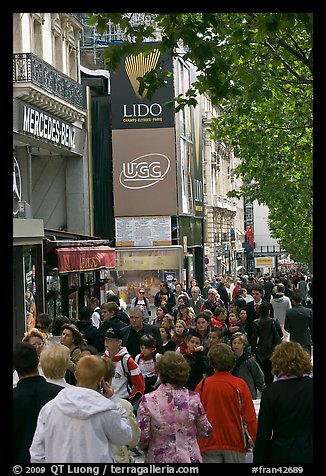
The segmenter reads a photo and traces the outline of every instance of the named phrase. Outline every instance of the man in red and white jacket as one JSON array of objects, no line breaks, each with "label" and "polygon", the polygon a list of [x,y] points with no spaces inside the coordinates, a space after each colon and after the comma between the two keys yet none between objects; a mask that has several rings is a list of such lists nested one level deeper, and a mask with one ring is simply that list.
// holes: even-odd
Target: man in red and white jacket
[{"label": "man in red and white jacket", "polygon": [[106,331],[105,338],[105,347],[104,358],[111,359],[116,365],[114,376],[112,380],[112,385],[114,389],[114,394],[119,397],[127,399],[133,406],[137,405],[140,401],[145,392],[145,380],[138,366],[127,350],[127,348],[122,346],[123,335],[120,329],[110,328]]}]

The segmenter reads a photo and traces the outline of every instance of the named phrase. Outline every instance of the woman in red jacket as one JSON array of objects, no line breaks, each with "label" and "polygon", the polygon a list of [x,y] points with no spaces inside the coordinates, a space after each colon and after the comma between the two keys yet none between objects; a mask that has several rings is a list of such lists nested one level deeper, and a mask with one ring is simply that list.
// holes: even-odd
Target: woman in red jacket
[{"label": "woman in red jacket", "polygon": [[212,346],[208,353],[209,364],[214,368],[214,374],[199,382],[195,390],[199,393],[208,418],[213,428],[213,432],[209,438],[198,440],[204,463],[244,463],[249,444],[246,434],[248,432],[253,443],[255,441],[257,429],[257,419],[254,406],[248,385],[243,379],[233,376],[230,372],[234,368],[236,360],[235,356],[229,345],[223,343]]}]

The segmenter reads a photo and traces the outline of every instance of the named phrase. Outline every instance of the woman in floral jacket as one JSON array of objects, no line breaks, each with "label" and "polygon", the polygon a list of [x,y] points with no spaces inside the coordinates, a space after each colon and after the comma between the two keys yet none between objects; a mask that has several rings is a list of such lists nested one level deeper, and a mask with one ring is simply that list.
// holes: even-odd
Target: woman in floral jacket
[{"label": "woman in floral jacket", "polygon": [[181,354],[173,351],[166,351],[156,365],[158,374],[162,383],[156,390],[148,394],[144,395],[139,406],[138,421],[141,431],[140,446],[145,452],[144,463],[201,463],[202,459],[197,439],[208,438],[212,431],[212,427],[208,420],[198,394],[184,387],[189,375],[189,365]]}]

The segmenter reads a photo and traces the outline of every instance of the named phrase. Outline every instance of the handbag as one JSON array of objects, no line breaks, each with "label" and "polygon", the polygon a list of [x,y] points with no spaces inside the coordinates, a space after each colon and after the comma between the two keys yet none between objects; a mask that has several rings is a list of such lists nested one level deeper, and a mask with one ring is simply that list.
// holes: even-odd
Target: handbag
[{"label": "handbag", "polygon": [[[240,411],[240,416],[243,432],[244,443],[244,447],[248,446],[246,445],[248,444],[250,448],[254,448],[255,444],[250,434],[245,421],[243,420],[242,415],[242,403],[241,396],[240,392],[238,388],[236,388]],[[201,385],[199,394],[201,395],[206,379],[206,377],[204,377]],[[233,387],[234,389],[233,385],[229,384]]]}]

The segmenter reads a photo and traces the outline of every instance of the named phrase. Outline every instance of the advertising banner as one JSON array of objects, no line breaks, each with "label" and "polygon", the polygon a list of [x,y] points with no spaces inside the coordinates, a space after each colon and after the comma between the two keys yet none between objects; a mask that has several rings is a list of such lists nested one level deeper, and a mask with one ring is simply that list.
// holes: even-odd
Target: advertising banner
[{"label": "advertising banner", "polygon": [[146,97],[147,90],[145,89],[142,95],[138,92],[139,86],[138,77],[142,77],[146,72],[159,67],[172,71],[172,57],[166,53],[162,54],[157,47],[159,43],[145,43],[152,48],[148,53],[141,53],[136,56],[131,55],[124,58],[121,63],[117,71],[111,74],[112,112],[112,130],[121,129],[166,128],[174,127],[175,120],[174,109],[163,104],[173,99],[174,95],[173,76],[169,78],[166,86],[157,90],[151,100]]},{"label": "advertising banner", "polygon": [[113,153],[114,208],[116,217],[151,216],[170,216],[176,214],[176,177],[174,129],[160,129],[116,130],[112,131]]}]

